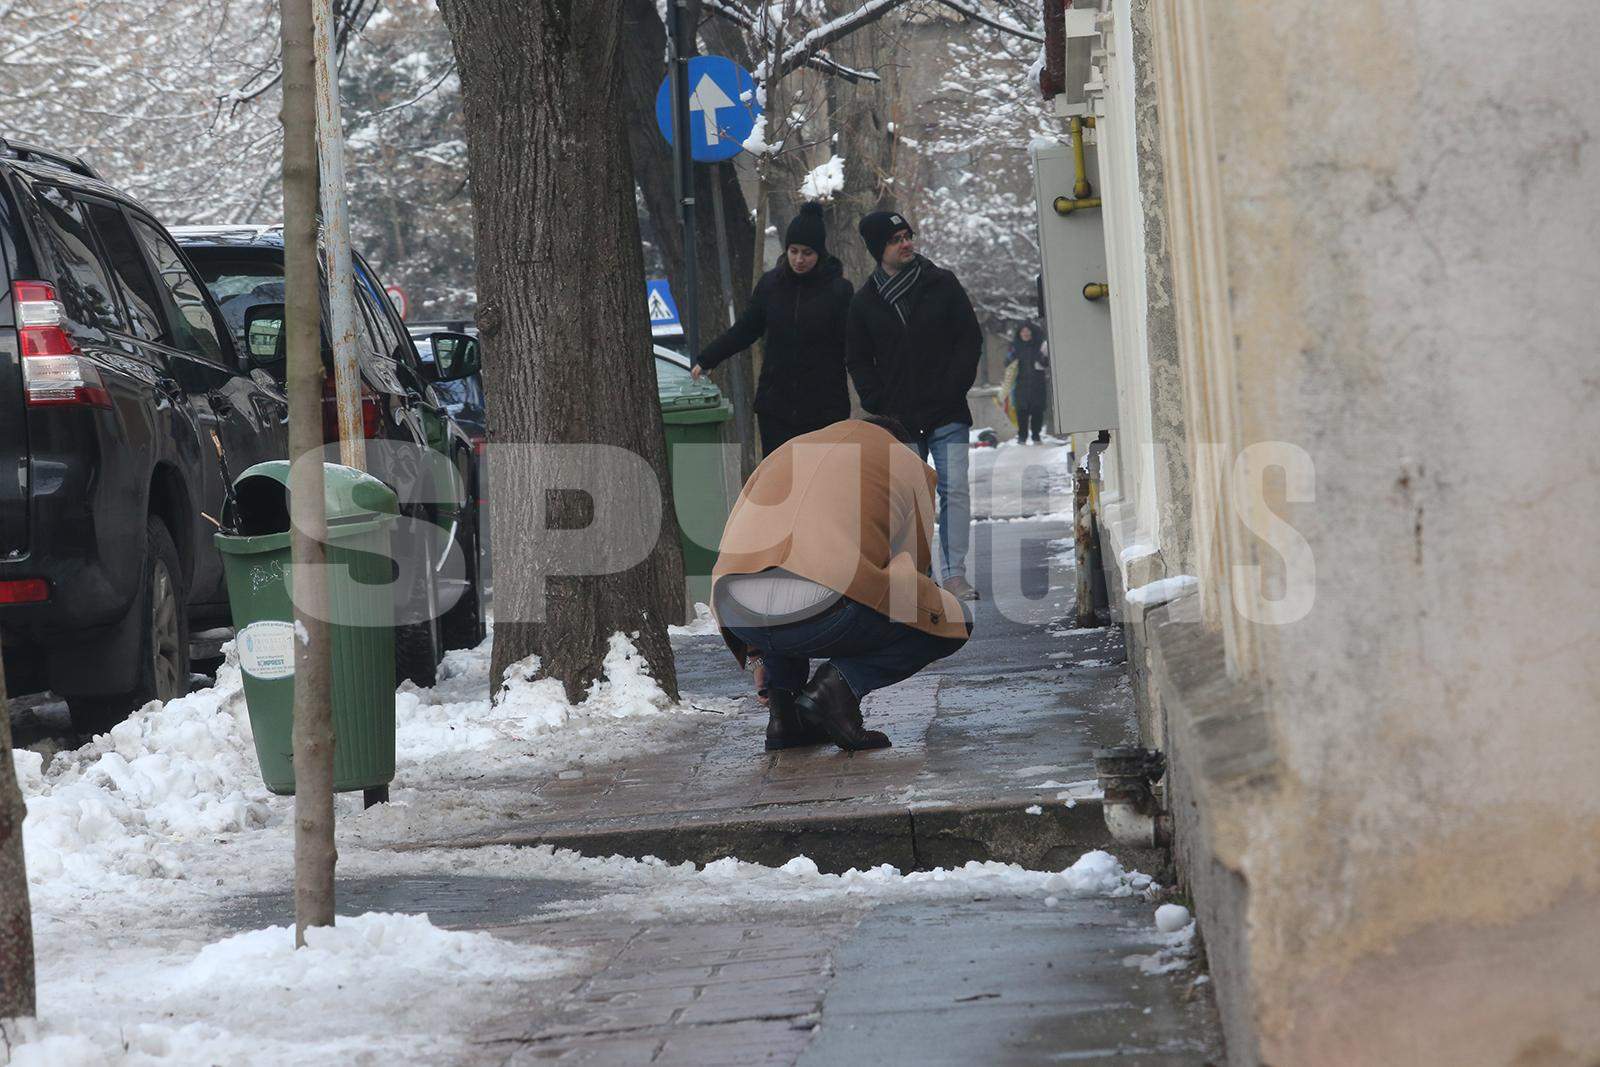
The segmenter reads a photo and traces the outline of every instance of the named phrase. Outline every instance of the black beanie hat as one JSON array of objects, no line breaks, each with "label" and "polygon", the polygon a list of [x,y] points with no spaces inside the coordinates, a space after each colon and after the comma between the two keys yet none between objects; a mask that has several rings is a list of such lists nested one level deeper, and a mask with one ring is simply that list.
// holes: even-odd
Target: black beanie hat
[{"label": "black beanie hat", "polygon": [[790,223],[785,234],[785,245],[801,245],[811,248],[820,256],[826,254],[826,234],[822,208],[817,202],[807,202],[801,206],[799,212]]},{"label": "black beanie hat", "polygon": [[902,229],[911,230],[910,223],[899,212],[885,211],[876,211],[864,216],[859,225],[859,231],[875,261],[881,263],[884,250],[892,236]]}]

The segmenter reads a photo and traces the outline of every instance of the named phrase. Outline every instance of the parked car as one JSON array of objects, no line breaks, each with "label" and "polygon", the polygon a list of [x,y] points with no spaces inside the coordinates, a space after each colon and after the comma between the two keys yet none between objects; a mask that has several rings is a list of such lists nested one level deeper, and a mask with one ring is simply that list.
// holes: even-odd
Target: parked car
[{"label": "parked car", "polygon": [[[454,381],[435,383],[435,390],[451,415],[473,441],[480,453],[487,436],[487,424],[484,386],[480,374],[474,374]],[[477,337],[479,332],[470,321],[463,320],[408,321],[406,327],[425,365],[434,363],[434,358],[430,336],[437,332],[452,332]]]},{"label": "parked car", "polygon": [[[415,520],[410,538],[394,547],[396,557],[426,562],[410,569],[420,586],[402,591],[411,609],[396,634],[397,676],[427,687],[436,683],[436,667],[447,649],[473,647],[485,637],[484,572],[478,486],[480,477],[473,440],[451,416],[438,388],[476,371],[477,339],[442,330],[429,335],[431,347],[448,346],[453,355],[471,353],[471,367],[452,359],[451,373],[441,374],[437,361],[425,365],[376,274],[358,253],[353,258],[364,436],[391,447],[369,447],[369,470],[399,492],[403,514]],[[281,327],[283,316],[283,234],[280,226],[178,227],[173,232],[218,303],[230,333],[259,369],[282,383]],[[338,439],[330,344],[324,328],[324,421],[326,440]],[[439,478],[434,468],[441,462],[454,477]],[[417,530],[442,531],[426,540],[416,535]],[[328,322],[324,279],[324,326]],[[267,336],[265,348],[251,342]]]},{"label": "parked car", "polygon": [[229,615],[221,562],[211,539],[222,515],[229,474],[287,452],[286,401],[278,382],[242,360],[207,289],[168,231],[137,201],[105,183],[82,160],[38,147],[0,140],[0,471],[0,617],[7,678],[14,693],[50,688],[66,699],[76,730],[101,731],[147,701],[177,697],[188,689],[190,632],[227,622]]}]

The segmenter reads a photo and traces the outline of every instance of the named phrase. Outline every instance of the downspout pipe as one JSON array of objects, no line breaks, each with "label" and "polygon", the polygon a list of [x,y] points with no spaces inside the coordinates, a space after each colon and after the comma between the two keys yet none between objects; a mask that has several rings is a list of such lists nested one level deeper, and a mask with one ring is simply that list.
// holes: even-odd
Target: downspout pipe
[{"label": "downspout pipe", "polygon": [[1132,847],[1149,848],[1165,848],[1171,844],[1171,816],[1162,810],[1152,785],[1165,774],[1165,758],[1160,752],[1136,746],[1120,746],[1095,751],[1095,759],[1098,782],[1103,793],[1102,810],[1107,829],[1118,843]]}]

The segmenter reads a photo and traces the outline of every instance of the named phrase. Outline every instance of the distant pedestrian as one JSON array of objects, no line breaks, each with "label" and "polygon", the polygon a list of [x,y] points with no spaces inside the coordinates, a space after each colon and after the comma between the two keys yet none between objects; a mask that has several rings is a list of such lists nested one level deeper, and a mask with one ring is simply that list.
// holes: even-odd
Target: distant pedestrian
[{"label": "distant pedestrian", "polygon": [[733,326],[701,349],[690,372],[697,377],[764,338],[764,357],[754,404],[764,455],[769,455],[788,439],[849,417],[850,407],[845,367],[845,325],[853,289],[843,275],[841,262],[827,251],[825,226],[820,205],[807,202],[790,224],[785,234],[786,250],[778,264],[759,278],[747,306]]},{"label": "distant pedestrian", "polygon": [[967,394],[975,379],[983,344],[982,333],[969,298],[954,274],[916,253],[911,224],[899,212],[881,211],[865,215],[858,229],[879,266],[851,301],[847,338],[848,366],[863,406],[868,412],[892,416],[914,433],[918,449],[925,460],[931,454],[938,473],[939,523],[943,586],[962,600],[975,600],[978,594],[966,577],[966,560],[970,538],[969,437],[972,420]]},{"label": "distant pedestrian", "polygon": [[1044,415],[1048,402],[1049,360],[1042,333],[1031,323],[1024,322],[1017,330],[1005,361],[1009,365],[1014,363],[1017,367],[1012,399],[1018,427],[1018,444],[1026,444],[1030,437],[1034,444],[1040,443]]},{"label": "distant pedestrian", "polygon": [[[961,648],[972,630],[959,602],[930,578],[934,474],[911,448],[912,434],[892,419],[872,415],[863,420],[846,420],[791,440],[763,461],[748,480],[726,524],[713,577],[712,601],[725,641],[743,666],[758,655],[765,664],[769,697],[768,750],[832,742],[849,750],[889,747],[889,737],[864,727],[860,701],[871,691],[895,684]],[[810,661],[827,659],[811,676]]]}]

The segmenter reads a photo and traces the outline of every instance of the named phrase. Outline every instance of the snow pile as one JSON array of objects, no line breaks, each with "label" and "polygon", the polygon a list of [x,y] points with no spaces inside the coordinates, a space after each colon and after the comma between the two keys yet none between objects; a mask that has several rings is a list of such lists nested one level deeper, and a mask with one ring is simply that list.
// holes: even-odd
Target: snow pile
[{"label": "snow pile", "polygon": [[546,845],[534,847],[488,847],[465,852],[445,850],[406,853],[405,862],[421,867],[496,876],[599,883],[609,887],[609,893],[550,910],[547,914],[621,914],[637,920],[721,912],[730,908],[779,904],[785,907],[834,907],[844,903],[886,903],[969,898],[974,895],[1015,898],[1072,897],[1152,898],[1160,887],[1146,874],[1124,869],[1112,854],[1096,850],[1084,854],[1072,865],[1060,871],[1040,871],[993,861],[972,861],[960,867],[903,873],[889,864],[840,874],[822,873],[811,859],[801,856],[775,868],[727,857],[699,867],[690,862],[674,864],[652,857],[591,857]]},{"label": "snow pile", "polygon": [[491,982],[504,975],[525,973],[530,967],[545,972],[560,969],[560,954],[541,946],[512,944],[481,932],[444,930],[432,925],[426,914],[369,913],[355,917],[340,917],[335,926],[308,928],[305,948],[296,950],[291,927],[274,926],[239,934],[204,947],[177,977],[177,986],[194,991],[233,989],[253,996],[271,996],[274,990],[294,989],[298,997],[335,996],[341,988],[379,981],[425,986],[425,981]]},{"label": "snow pile", "polygon": [[592,684],[582,705],[576,708],[567,702],[563,685],[556,679],[536,677],[540,667],[539,656],[532,656],[505,669],[496,714],[504,718],[522,719],[529,735],[564,726],[576,714],[594,718],[620,719],[660,714],[672,706],[669,697],[649,672],[648,666],[626,635],[613,634],[603,664],[603,676]]},{"label": "snow pile", "polygon": [[827,201],[844,189],[845,181],[844,167],[845,159],[837,155],[831,155],[827,162],[809,172],[803,181],[799,190],[802,197],[808,200]]},{"label": "snow pile", "polygon": [[1162,933],[1169,934],[1176,933],[1188,925],[1192,919],[1188,908],[1178,904],[1168,903],[1160,906],[1155,911],[1154,920],[1157,927]]},{"label": "snow pile", "polygon": [[[1190,964],[1194,955],[1194,940],[1197,926],[1192,920],[1173,932],[1164,932],[1161,936],[1162,947],[1149,954],[1134,954],[1124,957],[1123,964],[1130,967],[1137,967],[1145,975],[1165,975],[1181,970]],[[1169,905],[1164,907],[1177,907],[1186,912],[1181,906]]]},{"label": "snow pile", "polygon": [[1160,579],[1127,591],[1124,598],[1129,602],[1149,608],[1161,605],[1184,595],[1198,587],[1198,579],[1191,575],[1178,575],[1171,577]]},{"label": "snow pile", "polygon": [[173,842],[266,826],[272,814],[259,773],[237,665],[231,654],[212,688],[158,705],[153,703],[76,751],[59,753],[46,770],[34,753],[15,752],[28,811],[23,834],[30,882],[49,891],[88,891],[128,877],[182,877],[184,865],[170,847]]},{"label": "snow pile", "polygon": [[675,637],[690,637],[716,635],[721,631],[708,604],[702,603],[695,603],[695,620],[691,623],[681,626],[669,626],[669,635]]},{"label": "snow pile", "polygon": [[194,951],[155,957],[122,955],[102,961],[99,974],[84,980],[80,1003],[95,1003],[94,1012],[55,1013],[41,1022],[35,1039],[12,1050],[12,1067],[71,1067],[107,1064],[188,1063],[277,1064],[288,1062],[449,1062],[467,1053],[463,1021],[484,1013],[496,990],[557,975],[570,967],[570,958],[542,946],[511,944],[484,933],[447,931],[433,926],[426,917],[371,913],[339,919],[337,926],[307,930],[307,947],[296,951],[291,927],[271,927],[229,937]]}]

